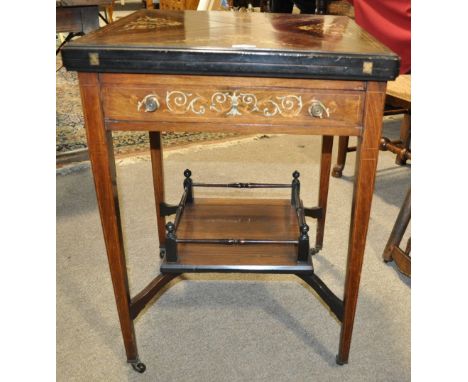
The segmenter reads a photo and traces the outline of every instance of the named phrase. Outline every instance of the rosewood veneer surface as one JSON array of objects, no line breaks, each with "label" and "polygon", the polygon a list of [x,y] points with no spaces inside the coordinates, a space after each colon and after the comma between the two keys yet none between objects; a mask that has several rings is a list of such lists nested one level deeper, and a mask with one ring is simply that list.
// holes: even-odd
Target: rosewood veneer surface
[{"label": "rosewood veneer surface", "polygon": [[[380,80],[385,81],[396,77],[399,70],[399,58],[357,25],[353,20],[343,16],[295,15],[263,13],[215,12],[195,11],[141,10],[69,44],[63,51],[63,63],[69,70],[129,73],[165,73],[252,76]],[[99,59],[90,61],[89,54],[98,54]]]},{"label": "rosewood veneer surface", "polygon": [[[399,58],[348,18],[336,16],[268,14],[253,13],[141,10],[71,43],[62,50],[63,63],[67,70],[78,70],[90,157],[116,303],[128,362],[140,373],[147,369],[139,358],[133,321],[160,290],[179,273],[194,271],[295,273],[312,287],[342,324],[337,360],[340,365],[348,362],[373,192],[381,132],[386,82],[395,78],[399,70]],[[311,232],[302,224],[298,251],[295,244],[218,245],[215,251],[210,245],[177,242],[170,228],[165,236],[165,217],[161,212],[164,195],[163,161],[160,131],[223,131],[227,130],[252,133],[277,133],[323,135],[318,205],[323,214],[317,224],[315,253],[322,248],[323,241],[333,136],[357,136],[357,151],[343,298],[334,294],[314,272],[311,261],[305,261],[309,253]],[[167,250],[159,275],[134,297],[130,296],[112,142],[112,130],[149,130],[157,219],[157,232],[162,255]],[[229,239],[265,238],[299,240],[298,223],[292,207],[284,202],[261,201],[249,207],[241,203],[196,200],[185,212],[176,235],[214,237]],[[179,256],[169,250],[178,243]],[[173,255],[168,263],[168,253]]]}]

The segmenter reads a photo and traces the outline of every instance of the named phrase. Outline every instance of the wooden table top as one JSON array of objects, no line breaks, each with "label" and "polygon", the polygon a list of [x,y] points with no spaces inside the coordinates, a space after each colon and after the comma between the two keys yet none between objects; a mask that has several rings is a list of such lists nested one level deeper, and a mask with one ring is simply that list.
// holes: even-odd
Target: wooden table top
[{"label": "wooden table top", "polygon": [[[360,79],[386,80],[394,79],[398,73],[400,58],[359,27],[353,20],[343,16],[299,15],[291,14],[185,11],[141,10],[97,31],[72,42],[63,51],[64,64],[69,70],[88,71],[199,74],[220,74],[311,78]],[[89,60],[89,53],[97,54],[93,62]]]}]

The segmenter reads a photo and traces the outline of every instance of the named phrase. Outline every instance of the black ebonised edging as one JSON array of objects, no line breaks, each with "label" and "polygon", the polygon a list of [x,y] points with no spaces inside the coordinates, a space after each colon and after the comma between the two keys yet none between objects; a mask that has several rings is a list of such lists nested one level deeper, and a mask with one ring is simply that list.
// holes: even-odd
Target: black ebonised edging
[{"label": "black ebonised edging", "polygon": [[[306,52],[299,52],[214,50],[204,50],[156,49],[152,48],[140,49],[114,49],[67,45],[62,51],[63,65],[70,71],[126,73],[178,74],[185,75],[220,75],[239,76],[320,79],[382,81],[394,80],[398,75],[400,63],[398,56],[360,55]],[[99,65],[90,65],[89,53],[97,53],[99,57]],[[372,62],[372,73],[366,74],[363,69],[364,63]]]}]

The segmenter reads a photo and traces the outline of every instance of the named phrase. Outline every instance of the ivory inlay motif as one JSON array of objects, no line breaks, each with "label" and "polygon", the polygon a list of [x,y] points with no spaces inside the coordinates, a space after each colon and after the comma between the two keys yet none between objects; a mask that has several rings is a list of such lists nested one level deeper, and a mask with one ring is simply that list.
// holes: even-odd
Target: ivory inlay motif
[{"label": "ivory inlay motif", "polygon": [[[178,90],[166,91],[165,102],[168,113],[179,115],[204,115],[213,114],[230,117],[247,116],[280,117],[294,117],[300,115],[305,107],[311,116],[320,117],[329,117],[330,113],[336,111],[336,103],[332,108],[326,107],[319,101],[313,97],[305,103],[302,96],[289,94],[283,95],[244,93],[240,91],[219,91],[209,94],[205,94],[197,92],[186,92]],[[154,93],[152,96],[157,97]],[[141,105],[137,108],[140,110]]]}]

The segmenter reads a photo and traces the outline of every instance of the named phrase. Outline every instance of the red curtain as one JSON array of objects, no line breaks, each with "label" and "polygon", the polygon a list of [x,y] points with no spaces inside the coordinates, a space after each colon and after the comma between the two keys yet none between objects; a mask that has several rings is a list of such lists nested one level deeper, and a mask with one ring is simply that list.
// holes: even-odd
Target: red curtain
[{"label": "red curtain", "polygon": [[367,31],[401,57],[401,61],[400,74],[409,73],[411,68],[411,2],[408,0],[347,0],[354,5],[356,23]]}]

